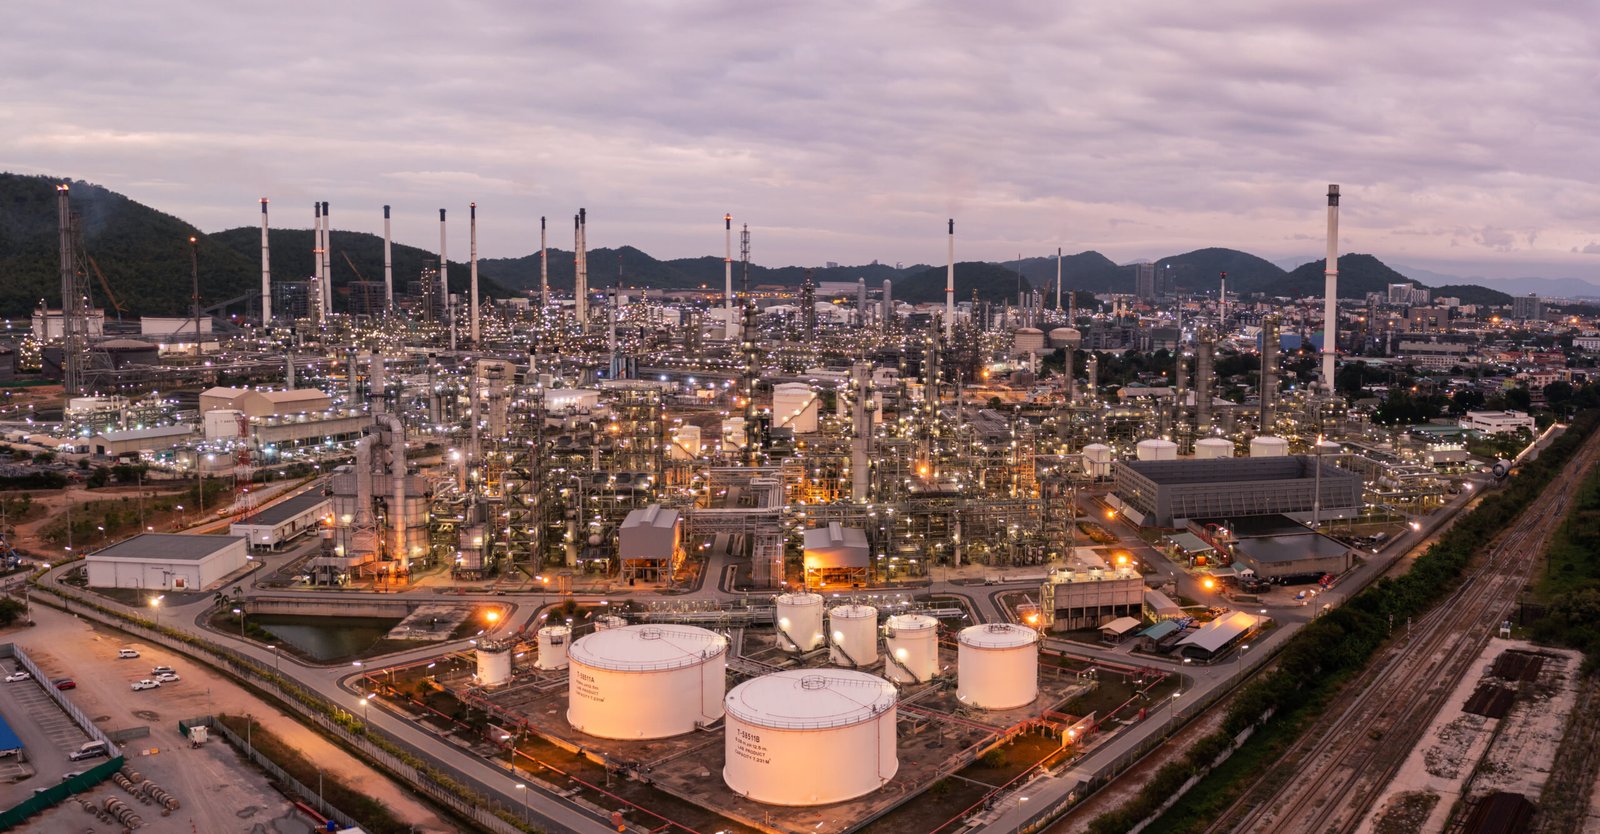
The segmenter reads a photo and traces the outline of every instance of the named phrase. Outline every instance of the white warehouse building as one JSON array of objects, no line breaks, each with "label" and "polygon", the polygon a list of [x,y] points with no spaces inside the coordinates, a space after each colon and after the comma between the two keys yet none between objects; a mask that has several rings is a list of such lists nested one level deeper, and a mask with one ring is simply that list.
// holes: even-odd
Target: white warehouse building
[{"label": "white warehouse building", "polygon": [[248,562],[246,540],[239,536],[144,533],[87,555],[88,586],[98,588],[129,588],[151,590],[206,591],[220,585],[226,577],[244,568]]}]

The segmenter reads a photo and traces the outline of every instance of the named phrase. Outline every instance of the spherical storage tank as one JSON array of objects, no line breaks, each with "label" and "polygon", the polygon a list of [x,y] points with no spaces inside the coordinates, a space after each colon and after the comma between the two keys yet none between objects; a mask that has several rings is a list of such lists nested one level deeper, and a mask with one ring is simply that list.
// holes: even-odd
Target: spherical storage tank
[{"label": "spherical storage tank", "polygon": [[1111,473],[1111,465],[1114,451],[1109,446],[1102,444],[1088,444],[1082,449],[1089,475],[1093,477],[1108,477]]},{"label": "spherical storage tank", "polygon": [[869,605],[847,604],[834,607],[828,613],[831,640],[830,662],[836,665],[861,667],[870,665],[877,660],[877,609]]},{"label": "spherical storage tank", "polygon": [[1076,348],[1080,346],[1082,341],[1082,333],[1075,328],[1063,327],[1051,329],[1048,335],[1051,346],[1056,347],[1063,347]]},{"label": "spherical storage tank", "polygon": [[824,601],[821,595],[813,593],[788,593],[777,596],[775,600],[775,615],[778,632],[777,644],[780,649],[791,652],[809,652],[821,646],[826,636],[823,630],[823,613]]},{"label": "spherical storage tank", "polygon": [[970,626],[958,634],[958,701],[982,709],[1001,710],[1021,707],[1035,700],[1038,693],[1038,634],[1031,629],[1017,624],[993,623]]},{"label": "spherical storage tank", "polygon": [[937,674],[939,667],[937,636],[938,621],[934,617],[920,614],[898,614],[888,618],[885,625],[886,649],[890,657],[885,666],[886,677],[897,683],[925,683]]},{"label": "spherical storage tank", "polygon": [[1233,456],[1234,447],[1232,442],[1224,438],[1210,437],[1198,440],[1195,445],[1195,458],[1200,459],[1216,459],[1229,458]]},{"label": "spherical storage tank", "polygon": [[575,729],[595,737],[630,740],[663,738],[687,733],[722,716],[728,639],[708,630],[690,626],[635,625],[595,632],[576,640],[567,651],[570,663],[568,721]]},{"label": "spherical storage tank", "polygon": [[898,771],[896,739],[896,692],[893,685],[873,675],[850,670],[787,670],[745,681],[727,694],[724,780],[731,790],[752,800],[775,805],[808,807],[854,799],[884,786]]},{"label": "spherical storage tank", "polygon": [[1141,461],[1176,460],[1178,448],[1177,444],[1170,441],[1155,439],[1139,441],[1136,447],[1136,458]]},{"label": "spherical storage tank", "polygon": [[1249,456],[1253,458],[1258,457],[1281,457],[1288,454],[1288,441],[1283,438],[1274,436],[1259,436],[1251,439]]},{"label": "spherical storage tank", "polygon": [[571,628],[563,625],[550,625],[539,629],[536,636],[537,653],[535,667],[542,670],[555,670],[567,668],[568,663],[567,647],[570,640]]}]

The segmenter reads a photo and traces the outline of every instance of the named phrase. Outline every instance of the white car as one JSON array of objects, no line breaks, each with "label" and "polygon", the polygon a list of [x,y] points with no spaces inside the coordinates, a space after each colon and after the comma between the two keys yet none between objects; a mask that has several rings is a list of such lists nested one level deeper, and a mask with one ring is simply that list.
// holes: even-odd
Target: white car
[{"label": "white car", "polygon": [[24,671],[18,671],[4,677],[4,681],[8,683],[11,682],[17,682],[31,679],[31,673]]},{"label": "white car", "polygon": [[132,683],[130,688],[134,691],[139,691],[148,689],[159,688],[162,684],[156,680],[144,679]]},{"label": "white car", "polygon": [[175,670],[173,667],[162,665],[152,667],[151,676],[158,676],[166,674],[175,674]]},{"label": "white car", "polygon": [[119,649],[117,657],[121,659],[139,658],[140,654],[137,650],[130,648]]},{"label": "white car", "polygon": [[170,683],[177,682],[181,680],[180,676],[175,672],[163,672],[155,675],[153,679],[159,683]]}]

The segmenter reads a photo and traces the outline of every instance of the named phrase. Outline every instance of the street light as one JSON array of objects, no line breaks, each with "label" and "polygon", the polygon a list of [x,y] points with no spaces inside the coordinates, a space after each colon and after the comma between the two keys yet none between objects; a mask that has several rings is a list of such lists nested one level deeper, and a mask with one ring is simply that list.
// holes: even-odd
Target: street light
[{"label": "street light", "polygon": [[523,802],[524,814],[523,813],[524,823],[526,823],[528,819],[528,811],[527,788],[526,784],[522,783],[516,783],[515,788],[520,791]]},{"label": "street light", "polygon": [[155,609],[156,624],[159,629],[160,622],[160,602],[164,599],[164,595],[159,595],[161,596],[152,597],[149,602],[150,607]]},{"label": "street light", "polygon": [[278,646],[274,644],[272,645],[268,645],[267,648],[272,651],[273,655],[275,675],[279,672],[279,661]]},{"label": "street light", "polygon": [[368,708],[370,700],[372,696],[364,696],[360,701],[360,704],[363,710],[363,719],[364,725],[368,720]]},{"label": "street light", "polygon": [[241,640],[245,639],[245,612],[240,608],[232,608],[232,613],[239,616],[239,621]]}]

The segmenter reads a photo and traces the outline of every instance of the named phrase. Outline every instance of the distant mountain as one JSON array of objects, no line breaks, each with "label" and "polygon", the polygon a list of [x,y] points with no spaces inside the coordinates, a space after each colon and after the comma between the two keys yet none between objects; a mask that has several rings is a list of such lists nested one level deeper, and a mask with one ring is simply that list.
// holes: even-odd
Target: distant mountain
[{"label": "distant mountain", "polygon": [[[1388,285],[1401,283],[1420,284],[1385,265],[1374,256],[1365,254],[1349,254],[1338,257],[1338,295],[1342,298],[1364,298],[1368,292],[1386,293]],[[1297,297],[1321,294],[1324,288],[1325,259],[1319,259],[1296,268],[1282,278],[1264,287],[1262,291],[1270,296]]]},{"label": "distant mountain", "polygon": [[1436,287],[1432,289],[1433,298],[1450,297],[1459,298],[1462,304],[1473,305],[1511,305],[1512,296],[1500,291],[1476,285],[1456,284]]},{"label": "distant mountain", "polygon": [[[1081,253],[1065,255],[1061,261],[1062,286],[1066,290],[1082,290],[1094,292],[1107,292],[1118,291],[1131,286],[1131,271],[1127,270],[1097,251],[1090,250]],[[1033,285],[1050,292],[1048,300],[1053,307],[1057,268],[1056,257],[1045,256],[1003,261],[1001,266],[1018,272]]]},{"label": "distant mountain", "polygon": [[[383,281],[383,237],[374,234],[333,229],[329,233],[330,255],[329,263],[335,295],[334,311],[342,311],[349,283],[356,280]],[[270,229],[269,244],[272,256],[271,267],[274,280],[303,280],[314,272],[312,250],[313,232],[308,229]],[[245,274],[236,280],[240,289],[228,296],[208,298],[211,303],[238,296],[249,290],[258,290],[260,277],[260,227],[240,227],[215,233],[209,236],[211,240],[235,254],[245,266]],[[424,262],[437,266],[437,253],[411,246],[392,243],[392,264],[396,293],[405,293],[407,283],[419,279]],[[451,261],[449,280],[451,291],[465,293],[470,290],[470,269],[467,263]],[[483,271],[484,261],[480,261],[480,293],[490,297],[505,297],[511,293]]]},{"label": "distant mountain", "polygon": [[1215,293],[1219,290],[1220,273],[1226,272],[1229,292],[1251,293],[1259,291],[1283,279],[1287,273],[1275,264],[1245,252],[1224,248],[1206,248],[1164,258],[1156,262],[1156,268],[1160,270],[1171,268],[1175,284],[1184,290]]},{"label": "distant mountain", "polygon": [[[1000,265],[986,262],[957,262],[955,270],[955,302],[970,301],[975,291],[979,300],[1000,303],[1016,301],[1019,284],[1025,292],[1033,286],[1017,272]],[[931,267],[894,283],[893,293],[896,299],[910,303],[944,302],[948,267]]]}]

